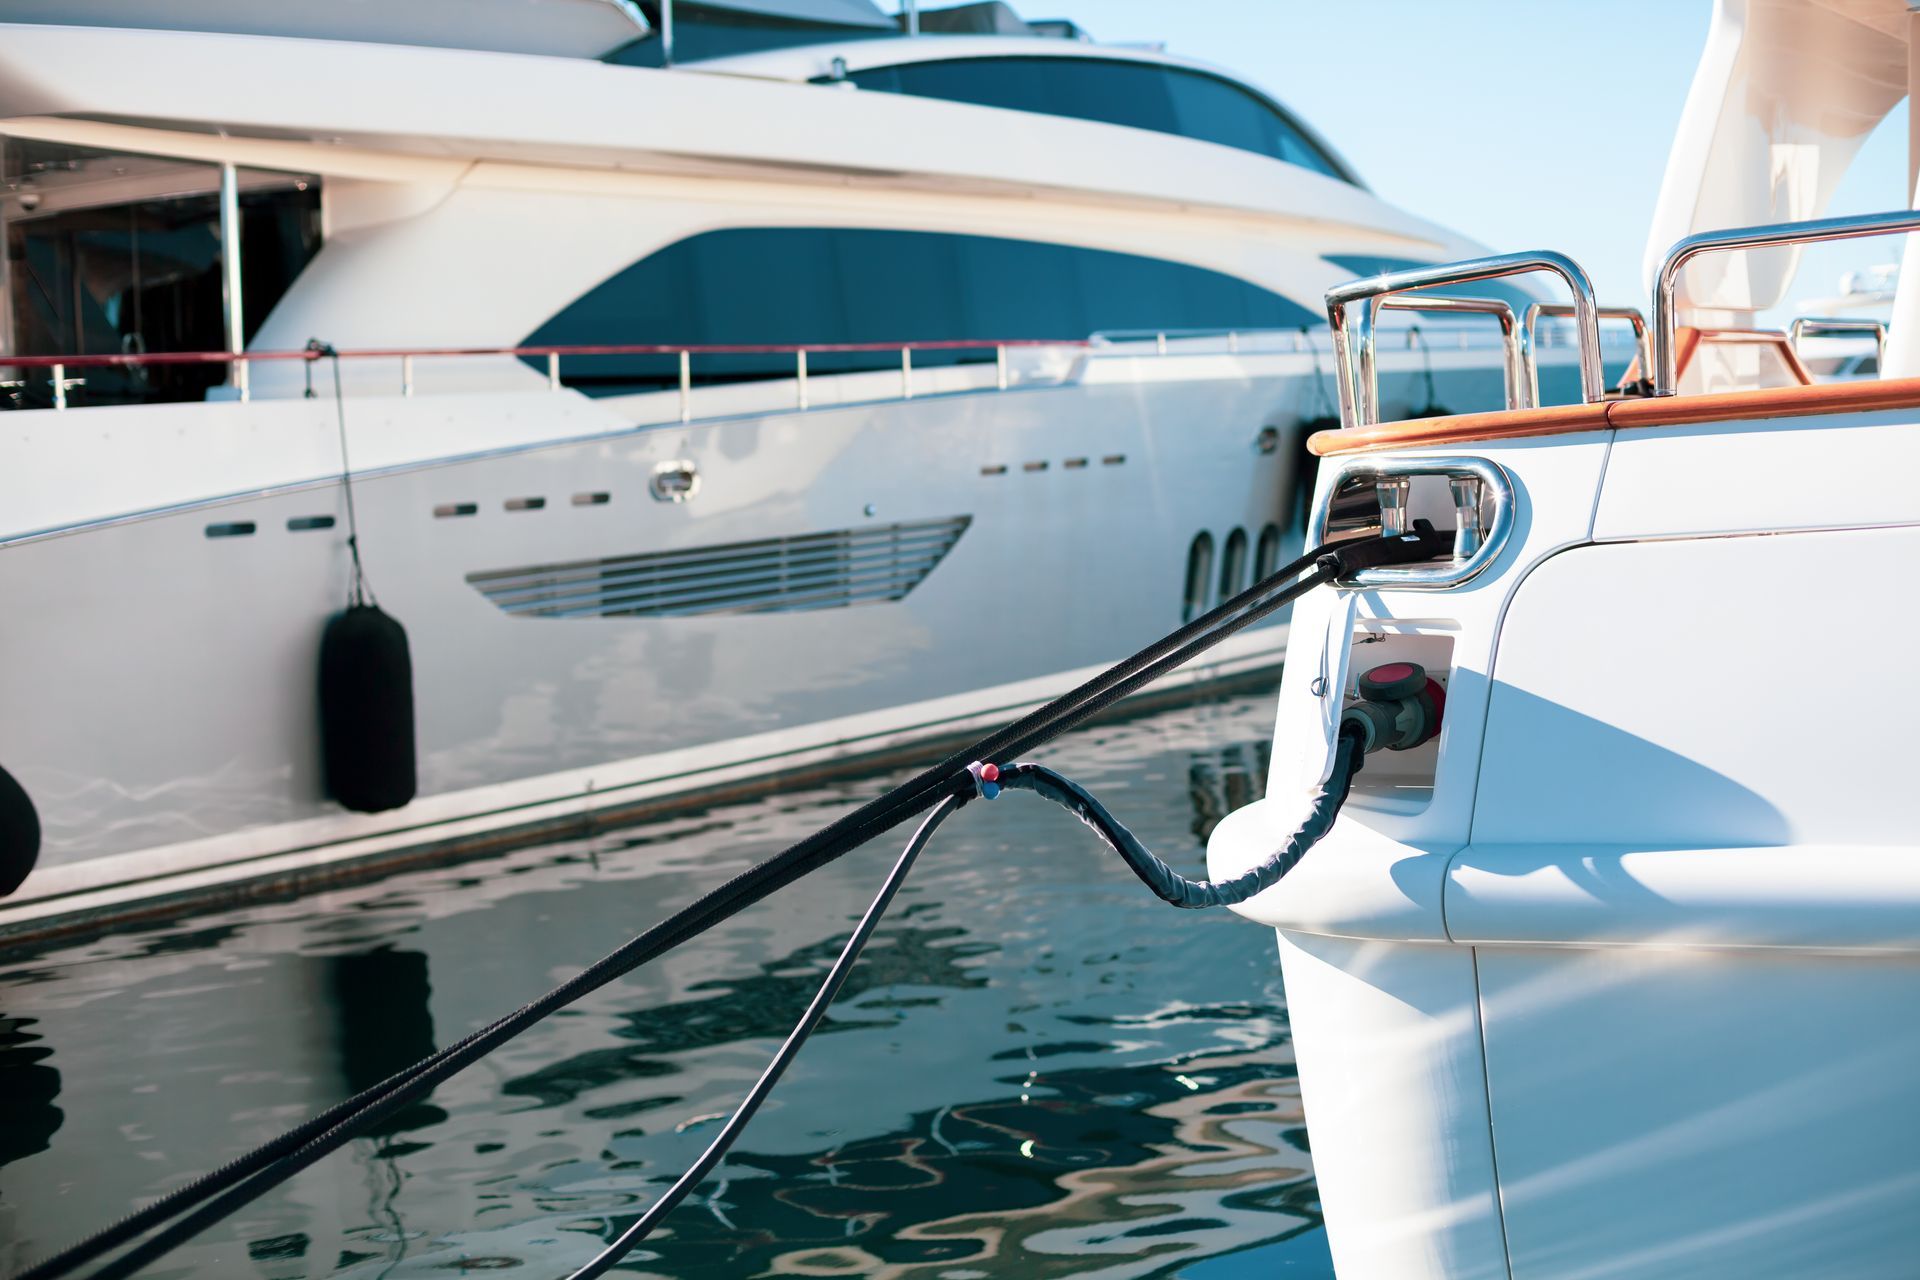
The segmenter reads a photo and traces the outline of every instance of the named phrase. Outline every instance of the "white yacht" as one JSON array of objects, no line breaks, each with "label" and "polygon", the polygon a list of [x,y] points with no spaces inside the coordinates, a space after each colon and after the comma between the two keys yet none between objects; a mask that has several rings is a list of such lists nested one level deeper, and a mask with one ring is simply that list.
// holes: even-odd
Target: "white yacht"
[{"label": "white yacht", "polygon": [[1786,292],[1800,243],[1920,231],[1920,212],[1821,218],[1860,141],[1918,84],[1914,16],[1902,1],[1720,0],[1670,157],[1648,248],[1654,385],[1644,397],[1399,421],[1373,395],[1357,313],[1412,285],[1471,294],[1484,278],[1541,265],[1537,253],[1391,275],[1331,291],[1328,314],[1342,343],[1343,428],[1322,433],[1314,534],[1392,530],[1411,513],[1459,530],[1451,557],[1371,572],[1301,599],[1281,691],[1268,798],[1222,821],[1208,847],[1216,880],[1261,862],[1294,830],[1349,713],[1383,724],[1381,698],[1407,713],[1395,750],[1369,756],[1338,821],[1292,874],[1239,909],[1277,930],[1318,1187],[1341,1280],[1911,1277],[1920,1258],[1920,1017],[1920,822],[1903,665],[1920,622],[1920,255],[1905,255],[1878,376],[1839,384],[1814,382],[1787,335],[1754,324]]},{"label": "white yacht", "polygon": [[[1475,245],[1374,197],[1327,141],[1252,84],[1159,51],[1094,44],[1069,23],[1024,22],[1000,3],[890,16],[862,1],[415,0],[383,6],[267,6],[233,0],[0,2],[0,219],[7,247],[0,327],[0,585],[9,607],[0,650],[0,931],[246,881],[290,883],[383,859],[463,849],[880,753],[1009,714],[1153,637],[1290,555],[1301,539],[1305,425],[1334,412],[1320,294],[1348,278],[1473,253]],[[352,546],[374,599],[407,633],[416,744],[379,799],[342,806],[323,766],[318,673],[323,632],[356,593]],[[1513,366],[1516,289],[1488,316],[1421,316],[1381,361],[1389,401],[1406,413],[1497,405]],[[1252,632],[1207,674],[1272,667],[1287,637],[1284,624]],[[1572,351],[1542,326],[1538,374],[1548,397],[1572,395]]]}]

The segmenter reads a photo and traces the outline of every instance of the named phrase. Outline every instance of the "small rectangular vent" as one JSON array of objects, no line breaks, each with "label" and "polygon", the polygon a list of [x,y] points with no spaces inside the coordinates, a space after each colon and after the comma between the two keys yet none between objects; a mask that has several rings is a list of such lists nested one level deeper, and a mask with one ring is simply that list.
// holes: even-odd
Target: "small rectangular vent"
[{"label": "small rectangular vent", "polygon": [[679,550],[473,573],[465,579],[508,614],[542,617],[680,617],[720,614],[810,611],[902,600],[945,558],[971,523],[970,515]]}]

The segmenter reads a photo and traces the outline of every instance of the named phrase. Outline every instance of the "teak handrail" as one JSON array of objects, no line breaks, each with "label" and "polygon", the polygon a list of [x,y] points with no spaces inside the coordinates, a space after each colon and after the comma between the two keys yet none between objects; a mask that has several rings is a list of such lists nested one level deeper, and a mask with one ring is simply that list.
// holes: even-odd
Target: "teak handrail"
[{"label": "teak handrail", "polygon": [[1404,448],[1560,435],[1607,429],[1640,428],[1717,421],[1759,420],[1838,413],[1920,408],[1920,376],[1899,379],[1804,385],[1681,396],[1624,399],[1597,404],[1558,405],[1534,409],[1461,414],[1318,432],[1308,439],[1309,451],[1322,457]]}]

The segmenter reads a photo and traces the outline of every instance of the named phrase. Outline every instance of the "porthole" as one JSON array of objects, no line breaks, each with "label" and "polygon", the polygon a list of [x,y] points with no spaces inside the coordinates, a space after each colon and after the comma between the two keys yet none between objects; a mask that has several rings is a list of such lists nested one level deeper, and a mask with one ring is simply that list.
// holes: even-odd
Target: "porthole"
[{"label": "porthole", "polygon": [[1223,601],[1240,593],[1248,586],[1245,579],[1248,557],[1248,538],[1244,530],[1236,527],[1228,536],[1224,544],[1219,585],[1219,599]]},{"label": "porthole", "polygon": [[1195,536],[1190,547],[1186,576],[1183,621],[1191,621],[1206,611],[1212,576],[1214,542],[1209,532],[1202,531]]},{"label": "porthole", "polygon": [[1277,570],[1281,543],[1281,531],[1277,524],[1269,523],[1262,530],[1256,545],[1253,577],[1256,582],[1265,580]]}]

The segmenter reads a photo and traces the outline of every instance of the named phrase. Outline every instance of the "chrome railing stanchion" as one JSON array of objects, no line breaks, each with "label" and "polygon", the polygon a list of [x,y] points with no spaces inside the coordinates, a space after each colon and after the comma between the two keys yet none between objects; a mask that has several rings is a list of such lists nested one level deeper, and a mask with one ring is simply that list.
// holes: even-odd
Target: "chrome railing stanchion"
[{"label": "chrome railing stanchion", "polygon": [[1887,324],[1881,321],[1869,319],[1800,316],[1793,320],[1789,328],[1789,341],[1797,356],[1801,339],[1810,334],[1816,336],[1826,335],[1871,334],[1875,341],[1876,359],[1883,359],[1887,337]]},{"label": "chrome railing stanchion", "polygon": [[1164,332],[1156,333],[1156,354],[1162,356],[1167,355],[1167,336]]},{"label": "chrome railing stanchion", "polygon": [[691,421],[691,406],[690,402],[691,384],[690,351],[683,348],[678,352],[678,400],[680,422],[685,423]]},{"label": "chrome railing stanchion", "polygon": [[54,364],[51,369],[52,379],[53,405],[55,410],[63,411],[68,407],[67,400],[67,385],[65,377],[65,366],[61,364]]},{"label": "chrome railing stanchion", "polygon": [[1530,363],[1526,337],[1510,304],[1503,300],[1489,297],[1461,297],[1421,294],[1414,296],[1389,295],[1376,300],[1381,308],[1432,314],[1482,314],[1494,316],[1502,333],[1504,359],[1503,366],[1506,401],[1508,409],[1533,407],[1536,402],[1529,380]]},{"label": "chrome railing stanchion", "polygon": [[[1524,322],[1523,338],[1527,353],[1526,372],[1534,403],[1539,404],[1538,375],[1535,354],[1537,343],[1537,325],[1540,318],[1570,318],[1576,315],[1574,308],[1565,304],[1533,303],[1527,310]],[[1647,321],[1637,308],[1617,306],[1596,307],[1597,318],[1629,321],[1634,333],[1641,378],[1652,378],[1653,361]]]},{"label": "chrome railing stanchion", "polygon": [[1597,308],[1589,276],[1571,259],[1557,252],[1540,250],[1392,272],[1338,286],[1326,293],[1326,306],[1333,338],[1343,426],[1352,427],[1378,423],[1378,389],[1375,356],[1375,310],[1390,295],[1433,287],[1458,285],[1543,270],[1560,276],[1569,289],[1576,318],[1582,400],[1589,403],[1604,400],[1605,391],[1599,344]]},{"label": "chrome railing stanchion", "polygon": [[901,395],[903,399],[909,399],[913,397],[911,348],[907,346],[901,346]]},{"label": "chrome railing stanchion", "polygon": [[808,371],[807,351],[804,347],[796,349],[796,384],[797,406],[801,411],[809,408],[807,383]]},{"label": "chrome railing stanchion", "polygon": [[410,399],[415,393],[414,368],[414,355],[408,354],[401,357],[402,396]]},{"label": "chrome railing stanchion", "polygon": [[1698,233],[1681,239],[1670,249],[1656,278],[1653,307],[1654,394],[1663,396],[1677,393],[1676,309],[1679,274],[1692,259],[1703,254],[1792,245],[1920,231],[1920,211],[1904,210],[1887,213],[1833,218]]},{"label": "chrome railing stanchion", "polygon": [[[1343,427],[1353,427],[1363,421],[1353,357],[1354,339],[1349,330],[1348,304],[1329,293],[1327,300],[1333,360],[1335,368],[1338,409]],[[1370,318],[1371,308],[1363,305],[1359,310],[1358,324],[1365,324]]]},{"label": "chrome railing stanchion", "polygon": [[995,347],[996,357],[997,390],[1006,391],[1009,385],[1007,354],[1007,349],[1003,344]]},{"label": "chrome railing stanchion", "polygon": [[561,390],[559,352],[548,352],[547,357],[547,371],[548,387],[550,391],[557,391]]}]

